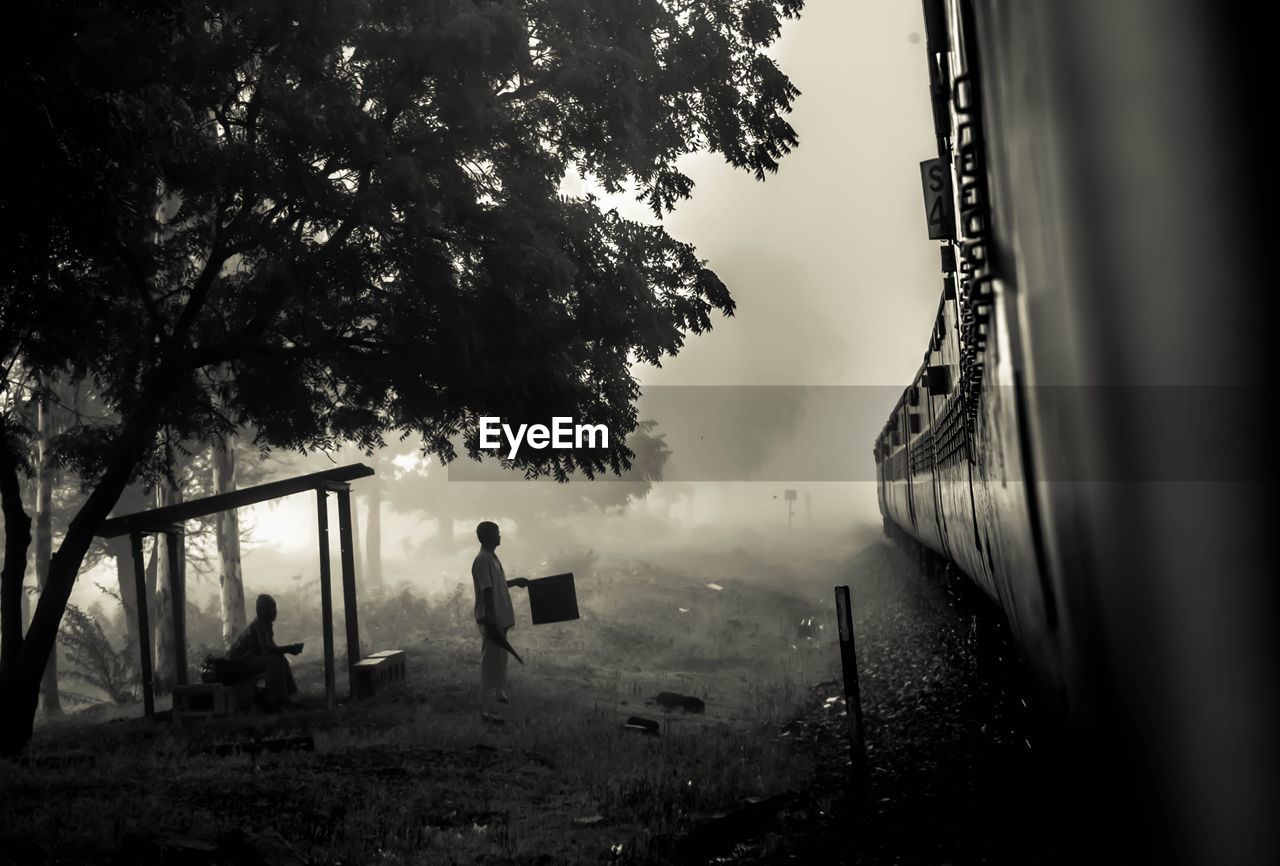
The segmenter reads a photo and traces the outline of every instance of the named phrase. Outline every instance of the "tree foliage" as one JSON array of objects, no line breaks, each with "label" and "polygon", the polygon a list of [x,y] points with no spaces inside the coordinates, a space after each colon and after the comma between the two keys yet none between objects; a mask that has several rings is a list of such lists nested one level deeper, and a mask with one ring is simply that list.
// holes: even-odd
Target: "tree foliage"
[{"label": "tree foliage", "polygon": [[[685,243],[558,192],[566,172],[587,171],[612,190],[630,178],[658,213],[692,189],[678,157],[706,147],[762,177],[797,140],[784,116],[797,91],[763,52],[799,2],[734,2],[518,2],[333,0],[323,4],[255,1],[181,4],[159,16],[131,2],[54,3],[24,47],[29,61],[21,110],[45,182],[5,210],[20,237],[13,283],[27,286],[11,315],[35,367],[65,367],[96,380],[125,417],[165,392],[163,420],[183,440],[251,423],[265,442],[288,448],[317,448],[345,439],[372,446],[387,429],[415,430],[444,455],[478,412],[543,418],[563,408],[625,433],[634,426],[632,360],[658,362],[734,306],[725,287]],[[628,454],[542,451],[539,471],[618,469]],[[81,469],[90,470],[107,450],[86,433]],[[223,362],[232,370],[228,381],[211,381],[209,371]]]},{"label": "tree foliage", "polygon": [[[344,440],[375,448],[389,431],[407,431],[447,461],[459,435],[475,456],[477,415],[499,415],[517,422],[566,415],[611,427],[608,450],[526,452],[516,462],[531,473],[563,477],[627,468],[625,437],[635,426],[633,361],[657,363],[734,306],[726,287],[693,251],[657,226],[639,224],[558,191],[567,172],[587,172],[612,190],[630,181],[659,215],[693,190],[678,160],[707,149],[762,179],[797,142],[785,116],[798,92],[765,52],[801,0],[198,0],[157,6],[132,0],[53,0],[14,9],[10,28],[21,35],[0,60],[8,117],[0,136],[13,172],[0,205],[0,365],[90,385],[111,416],[64,443],[65,460],[92,488],[59,549],[16,667],[5,671],[2,687],[23,693],[0,709],[0,747],[21,737],[30,681],[47,656],[92,534],[131,478],[164,470],[164,442],[202,441],[235,429],[253,429],[260,447],[327,450]],[[10,452],[0,474],[19,472],[21,459]],[[21,437],[5,426],[0,441],[13,446]]]}]

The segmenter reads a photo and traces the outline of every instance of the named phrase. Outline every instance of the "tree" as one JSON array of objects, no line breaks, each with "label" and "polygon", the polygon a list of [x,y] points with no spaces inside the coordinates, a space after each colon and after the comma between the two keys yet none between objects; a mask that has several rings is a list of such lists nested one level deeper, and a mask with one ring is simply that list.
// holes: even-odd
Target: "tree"
[{"label": "tree", "polygon": [[[28,575],[37,588],[42,589],[47,579],[54,539],[65,533],[70,516],[83,504],[84,496],[77,477],[64,471],[58,453],[58,444],[68,429],[83,423],[86,417],[92,417],[100,410],[91,394],[64,381],[58,381],[15,369],[9,384],[16,399],[8,408],[12,414],[7,420],[9,425],[25,428],[31,433],[30,476],[19,488],[21,498],[29,499],[35,506],[34,553]],[[62,713],[58,685],[58,657],[53,653],[46,666],[42,680],[41,701],[47,713],[57,715]],[[90,547],[83,566],[93,568],[107,552],[104,545]],[[26,599],[25,578],[16,578],[11,585]],[[25,614],[21,626],[15,621],[13,633],[19,637],[25,628]]]},{"label": "tree", "polygon": [[[216,514],[219,563],[219,593],[223,642],[228,648],[247,623],[240,545],[240,527],[237,510],[230,509]],[[237,486],[236,474],[235,433],[227,433],[213,444],[213,493],[218,494],[235,490]]]},{"label": "tree", "polygon": [[[38,588],[42,593],[47,583],[50,560],[52,553],[54,464],[50,453],[53,433],[53,423],[51,417],[51,407],[46,384],[42,383],[36,402],[37,424],[36,508],[35,529],[35,566]],[[41,697],[46,714],[56,716],[62,713],[58,690],[57,652],[50,654],[42,676]]]},{"label": "tree", "polygon": [[[157,694],[168,694],[179,681],[178,665],[180,659],[185,659],[185,647],[180,653],[174,623],[175,585],[185,570],[181,554],[176,563],[177,575],[172,565],[167,538],[162,534],[155,536],[154,549],[157,561],[155,639],[155,654],[154,683]],[[190,457],[179,451],[170,458],[166,467],[172,474],[155,487],[155,507],[161,508],[181,503],[184,499],[184,483]]]},{"label": "tree", "polygon": [[[22,598],[27,553],[31,540],[32,518],[23,506],[19,472],[28,468],[24,463],[25,443],[10,411],[5,411],[0,417],[0,503],[3,507],[5,534],[5,551],[2,571],[0,575],[0,677],[16,662],[21,649],[23,633],[25,629]],[[15,401],[7,392],[4,410],[11,410]]]},{"label": "tree", "polygon": [[[131,479],[157,477],[164,460],[158,440],[199,441],[252,427],[257,446],[306,451],[348,440],[372,449],[389,433],[409,432],[446,461],[458,456],[450,439],[459,434],[478,459],[477,415],[500,415],[512,421],[566,415],[610,426],[612,447],[591,451],[535,451],[513,462],[532,474],[622,472],[631,456],[622,439],[635,425],[633,362],[658,363],[734,306],[727,289],[687,243],[558,192],[567,171],[588,172],[613,191],[630,181],[659,215],[693,190],[677,161],[686,153],[710,149],[762,179],[798,141],[785,116],[798,92],[764,52],[802,0],[583,0],[579,2],[330,0],[321,8],[294,0],[209,0],[154,8],[128,0],[84,4],[57,0],[15,10],[12,26],[24,36],[1,60],[8,118],[0,136],[16,173],[0,206],[1,364],[92,383],[116,419],[67,442],[66,455],[90,490],[51,560],[49,576],[14,661],[0,675],[0,751],[15,752],[29,739],[38,685],[80,565],[97,529]],[[0,465],[11,476],[22,464],[12,453]]]}]

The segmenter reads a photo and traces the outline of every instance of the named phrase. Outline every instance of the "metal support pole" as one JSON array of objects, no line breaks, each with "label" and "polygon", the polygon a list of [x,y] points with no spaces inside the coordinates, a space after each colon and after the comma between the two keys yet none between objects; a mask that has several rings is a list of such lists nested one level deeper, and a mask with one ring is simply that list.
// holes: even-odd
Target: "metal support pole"
[{"label": "metal support pole", "polygon": [[329,547],[330,542],[327,509],[327,492],[323,489],[316,489],[320,569],[320,592],[321,596],[325,694],[325,707],[331,709],[336,706],[336,682],[333,626],[333,607],[332,600],[330,554]]},{"label": "metal support pole", "polygon": [[350,489],[345,485],[337,490],[342,577],[348,656],[349,689],[354,695],[354,667],[361,659],[359,636],[351,510]]},{"label": "metal support pole", "polygon": [[171,578],[173,623],[175,651],[175,685],[188,685],[187,645],[186,640],[186,616],[185,571],[184,540],[186,535],[180,526],[166,530],[164,534]]},{"label": "metal support pole", "polygon": [[131,557],[133,562],[136,594],[137,600],[138,638],[140,658],[140,667],[145,715],[151,718],[154,714],[154,691],[152,661],[151,636],[148,608],[149,600],[146,587],[145,569],[142,551],[142,534],[135,532],[130,534]]},{"label": "metal support pole", "polygon": [[861,708],[849,586],[835,586],[835,593],[841,657],[850,749],[850,769],[853,780],[858,784],[865,783],[866,776],[865,732]]}]

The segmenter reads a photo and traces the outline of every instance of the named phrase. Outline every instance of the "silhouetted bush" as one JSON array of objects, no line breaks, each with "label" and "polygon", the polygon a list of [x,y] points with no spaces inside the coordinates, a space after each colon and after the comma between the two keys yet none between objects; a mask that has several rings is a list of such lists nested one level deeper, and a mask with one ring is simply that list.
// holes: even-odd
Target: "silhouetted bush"
[{"label": "silhouetted bush", "polygon": [[[140,680],[136,664],[126,647],[117,651],[112,645],[97,617],[69,603],[59,636],[59,641],[66,650],[73,669],[65,671],[64,676],[89,684],[104,693],[111,702],[121,704],[138,701]],[[81,695],[69,695],[74,699],[89,699]]]}]

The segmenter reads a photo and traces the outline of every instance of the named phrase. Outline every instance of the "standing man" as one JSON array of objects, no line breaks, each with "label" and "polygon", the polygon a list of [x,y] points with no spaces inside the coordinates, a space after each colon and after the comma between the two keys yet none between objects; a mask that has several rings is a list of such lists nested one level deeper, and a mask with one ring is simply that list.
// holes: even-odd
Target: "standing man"
[{"label": "standing man", "polygon": [[472,571],[473,583],[476,595],[475,618],[482,637],[481,670],[481,701],[495,699],[501,703],[509,703],[510,699],[506,692],[508,655],[507,648],[490,638],[490,628],[502,637],[516,623],[509,590],[510,586],[528,587],[528,579],[518,578],[508,581],[501,563],[496,554],[496,548],[501,542],[499,527],[495,522],[485,521],[478,524],[476,532],[481,548],[473,562]]}]

